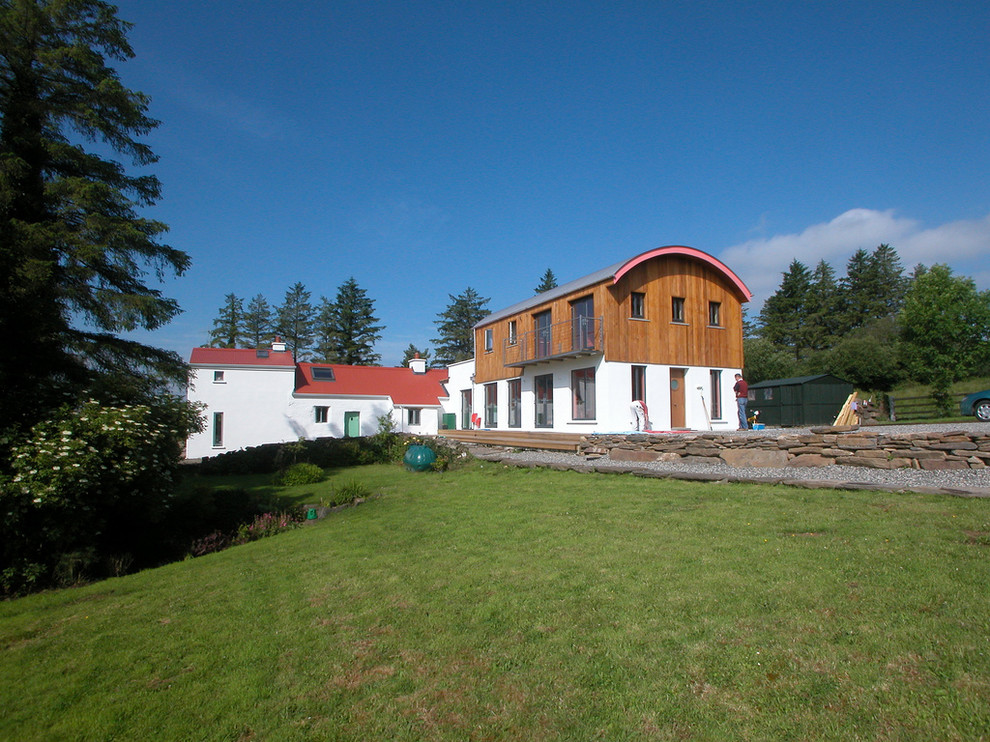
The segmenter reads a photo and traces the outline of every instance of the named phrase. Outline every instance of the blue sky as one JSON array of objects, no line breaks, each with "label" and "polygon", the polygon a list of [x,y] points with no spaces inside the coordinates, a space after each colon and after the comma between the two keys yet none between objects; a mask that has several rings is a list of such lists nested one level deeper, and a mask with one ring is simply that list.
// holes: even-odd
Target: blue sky
[{"label": "blue sky", "polygon": [[719,256],[754,291],[753,315],[795,257],[812,267],[823,258],[841,275],[852,252],[889,242],[907,268],[942,261],[990,289],[990,2],[939,2],[376,2],[372,0],[293,3],[122,0],[119,16],[135,24],[130,37],[137,58],[117,66],[125,83],[152,96],[151,114],[163,124],[145,139],[161,158],[152,170],[164,182],[163,198],[145,214],[170,224],[168,243],[189,253],[194,265],[186,275],[161,286],[185,311],[167,327],[139,338],[183,354],[204,343],[226,293],[280,303],[287,288],[301,280],[318,302],[351,276],[367,292],[385,329],[377,348],[385,365],[396,365],[407,345],[432,346],[437,315],[469,285],[499,309],[528,297],[548,267],[562,283],[661,245],[685,244]]}]

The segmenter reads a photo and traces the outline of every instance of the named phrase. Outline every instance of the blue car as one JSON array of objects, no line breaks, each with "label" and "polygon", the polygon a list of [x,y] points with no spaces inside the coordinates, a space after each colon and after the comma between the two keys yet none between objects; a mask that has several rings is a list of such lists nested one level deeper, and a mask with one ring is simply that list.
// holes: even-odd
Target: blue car
[{"label": "blue car", "polygon": [[985,422],[990,422],[990,390],[985,390],[970,394],[962,399],[960,405],[961,414],[966,415],[974,415],[979,420]]}]

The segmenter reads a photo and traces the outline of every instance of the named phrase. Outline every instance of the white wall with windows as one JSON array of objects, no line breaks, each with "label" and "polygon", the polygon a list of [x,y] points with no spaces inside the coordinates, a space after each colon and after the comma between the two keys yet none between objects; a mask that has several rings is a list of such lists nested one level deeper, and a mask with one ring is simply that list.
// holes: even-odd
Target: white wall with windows
[{"label": "white wall with windows", "polygon": [[441,408],[437,406],[396,407],[389,396],[324,396],[295,394],[295,367],[258,367],[194,368],[187,398],[205,404],[205,431],[189,436],[186,446],[186,458],[196,459],[266,443],[290,442],[303,438],[371,436],[379,431],[379,417],[391,415],[396,431],[433,436],[439,429]]},{"label": "white wall with windows", "polygon": [[[469,361],[450,367],[448,412],[457,412],[458,429],[472,428],[589,433],[626,432],[639,429],[633,402],[638,399],[646,404],[652,431],[686,429],[704,431],[732,430],[737,427],[735,398],[732,389],[737,369],[663,366],[659,365],[606,362],[600,357],[584,357],[534,366],[526,369],[521,377],[482,384],[473,384],[473,362]],[[462,401],[471,398],[476,425],[465,425]]]},{"label": "white wall with windows", "polygon": [[293,440],[297,438],[291,421],[285,413],[294,389],[295,370],[294,366],[260,367],[233,368],[193,368],[188,395],[190,401],[199,401],[206,405],[206,426],[204,432],[191,435],[187,442],[187,458],[199,458],[258,444],[258,440]]}]

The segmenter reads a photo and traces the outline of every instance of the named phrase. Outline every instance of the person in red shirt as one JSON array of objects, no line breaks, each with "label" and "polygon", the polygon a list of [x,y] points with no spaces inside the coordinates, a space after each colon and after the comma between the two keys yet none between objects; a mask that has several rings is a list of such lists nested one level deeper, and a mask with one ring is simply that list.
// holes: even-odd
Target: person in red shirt
[{"label": "person in red shirt", "polygon": [[735,376],[736,381],[733,389],[735,393],[738,408],[739,430],[748,430],[749,428],[746,409],[748,400],[748,385],[741,374],[737,373]]}]

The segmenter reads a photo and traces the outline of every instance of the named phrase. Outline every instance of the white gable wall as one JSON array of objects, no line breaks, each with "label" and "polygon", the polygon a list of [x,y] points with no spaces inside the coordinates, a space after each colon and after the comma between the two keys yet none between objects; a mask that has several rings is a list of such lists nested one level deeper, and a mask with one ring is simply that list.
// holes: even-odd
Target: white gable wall
[{"label": "white gable wall", "polygon": [[[189,437],[186,448],[186,458],[200,458],[265,442],[297,440],[298,436],[287,412],[294,387],[295,367],[252,367],[211,366],[193,368],[187,399],[205,403],[206,429]],[[217,412],[223,413],[223,433],[221,446],[214,446],[214,419]],[[223,382],[213,381],[216,370],[223,372]]]}]

